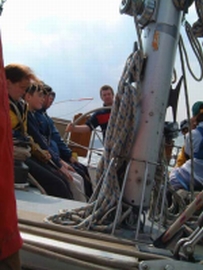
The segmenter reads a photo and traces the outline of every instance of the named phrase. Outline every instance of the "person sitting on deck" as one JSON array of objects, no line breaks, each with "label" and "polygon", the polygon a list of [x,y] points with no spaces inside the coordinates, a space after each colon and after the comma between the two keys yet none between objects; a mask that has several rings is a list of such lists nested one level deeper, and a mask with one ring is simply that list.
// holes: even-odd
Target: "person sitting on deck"
[{"label": "person sitting on deck", "polygon": [[[192,135],[193,150],[194,160],[194,190],[200,191],[203,187],[203,177],[202,173],[203,169],[203,102],[197,102],[193,105],[192,110],[193,114],[193,118],[195,118],[197,124],[196,128],[191,131]],[[183,165],[174,169],[173,170],[170,175],[170,182],[171,184],[176,190],[181,189],[190,190],[191,172],[191,159],[190,140],[189,133],[187,133],[185,137],[184,149],[187,160]]]},{"label": "person sitting on deck", "polygon": [[[192,130],[193,129],[196,127],[196,116],[195,114],[196,112],[193,107],[192,110],[193,115],[191,119],[190,120],[190,124],[187,119],[184,119],[180,124],[180,130],[184,137],[184,141],[186,135],[189,131],[189,127],[190,125]],[[184,146],[183,146],[180,151],[177,158],[176,162],[175,167],[179,167],[181,166],[187,161],[188,157],[185,153],[185,151]],[[195,105],[196,107],[196,102],[193,106]]]},{"label": "person sitting on deck", "polygon": [[[92,195],[92,186],[90,177],[88,172],[87,167],[80,163],[75,159],[73,158],[71,149],[66,145],[64,141],[61,137],[59,132],[54,124],[53,120],[49,117],[46,111],[52,104],[54,100],[56,95],[53,91],[51,87],[45,84],[44,84],[42,89],[46,92],[42,110],[35,110],[35,118],[38,124],[39,131],[42,136],[37,136],[37,133],[32,133],[32,129],[29,129],[33,137],[40,146],[45,147],[44,142],[44,138],[49,145],[46,149],[51,148],[53,152],[57,154],[60,158],[72,167],[77,173],[83,177],[85,188],[85,192],[88,198]],[[28,123],[28,129],[29,127],[29,121]]]},{"label": "person sitting on deck", "polygon": [[50,154],[46,151],[42,150],[37,144],[35,144],[31,137],[28,137],[27,130],[27,105],[22,98],[26,90],[29,86],[31,82],[40,82],[33,73],[29,67],[19,64],[10,64],[5,67],[5,71],[7,82],[7,88],[9,97],[11,126],[13,131],[13,139],[26,142],[32,145],[32,156],[25,161],[25,164],[28,166],[30,174],[36,179],[46,192],[49,195],[69,199],[73,199],[73,196],[66,178],[61,175],[58,171],[51,167],[46,163],[50,158]]},{"label": "person sitting on deck", "polygon": [[[43,85],[37,84],[39,85],[33,84],[27,89],[24,97],[27,102],[29,106],[28,119],[27,123],[28,129],[28,134],[33,138],[35,142],[39,144],[41,148],[48,151],[51,156],[51,165],[55,167],[66,176],[69,180],[69,184],[75,200],[82,201],[86,201],[85,195],[83,178],[77,173],[75,171],[70,165],[60,158],[59,153],[55,151],[55,150],[52,146],[53,142],[52,142],[51,138],[47,138],[40,133],[39,125],[36,114],[36,111],[42,109],[43,104],[45,96],[44,95]],[[39,93],[43,93],[43,95],[39,97]]]},{"label": "person sitting on deck", "polygon": [[[73,132],[84,133],[92,130],[99,126],[101,127],[103,138],[103,142],[105,138],[105,135],[108,123],[110,117],[111,109],[102,109],[92,114],[92,116],[87,120],[86,124],[82,125],[74,125],[73,123],[69,123],[66,128],[65,132]],[[113,104],[114,94],[112,87],[108,85],[105,85],[100,88],[100,96],[103,102],[104,102],[103,106],[105,107],[114,105]]]}]

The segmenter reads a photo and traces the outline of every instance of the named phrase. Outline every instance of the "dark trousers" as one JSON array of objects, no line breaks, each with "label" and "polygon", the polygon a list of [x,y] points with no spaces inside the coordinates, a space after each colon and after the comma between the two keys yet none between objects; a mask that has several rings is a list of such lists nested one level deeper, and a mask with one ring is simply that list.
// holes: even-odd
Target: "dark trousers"
[{"label": "dark trousers", "polygon": [[20,252],[17,252],[13,254],[1,261],[0,262],[0,270],[21,270],[20,262],[19,253]]},{"label": "dark trousers", "polygon": [[49,195],[57,197],[69,199],[73,199],[73,196],[68,183],[67,179],[56,169],[52,167],[53,166],[39,161],[32,157],[28,159],[27,159],[25,163],[29,168],[29,172],[38,182],[44,189],[47,193]]}]

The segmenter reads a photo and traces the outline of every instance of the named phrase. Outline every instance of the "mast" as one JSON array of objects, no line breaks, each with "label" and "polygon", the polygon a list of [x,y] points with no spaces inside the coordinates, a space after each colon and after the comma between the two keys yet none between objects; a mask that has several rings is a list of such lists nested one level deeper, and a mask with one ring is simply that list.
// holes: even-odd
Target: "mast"
[{"label": "mast", "polygon": [[134,1],[145,8],[155,6],[152,16],[147,26],[144,27],[142,38],[144,41],[143,51],[147,58],[144,73],[143,79],[141,83],[142,96],[141,100],[140,119],[134,145],[132,150],[131,157],[132,161],[130,167],[124,194],[124,198],[131,204],[139,206],[141,201],[143,201],[143,207],[148,207],[150,200],[150,194],[153,184],[160,146],[162,140],[164,123],[170,90],[170,86],[176,53],[179,38],[180,26],[183,12],[177,9],[174,5],[172,0],[160,0],[158,1],[152,0],[150,1]]}]

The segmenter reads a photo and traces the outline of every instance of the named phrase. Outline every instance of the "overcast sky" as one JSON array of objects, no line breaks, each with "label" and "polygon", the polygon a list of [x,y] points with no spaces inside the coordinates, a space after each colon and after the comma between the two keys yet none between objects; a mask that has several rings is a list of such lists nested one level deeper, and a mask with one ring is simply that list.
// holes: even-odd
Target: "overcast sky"
[{"label": "overcast sky", "polygon": [[[137,40],[136,35],[133,18],[119,13],[119,7],[122,0],[79,0],[75,1],[65,0],[6,0],[1,18],[1,27],[4,57],[4,61],[5,65],[12,62],[24,64],[30,66],[41,79],[52,87],[57,92],[56,103],[49,113],[59,117],[71,118],[74,113],[88,111],[94,108],[102,106],[99,96],[99,89],[102,85],[107,84],[111,85],[116,92],[120,76],[127,57],[132,51],[134,41]],[[191,104],[198,99],[203,99],[203,83],[196,83],[189,77],[189,84]],[[184,99],[181,93],[178,119],[179,121],[186,116]],[[196,14],[192,8],[187,19],[193,22],[196,20]],[[88,101],[69,101],[70,100],[77,100],[86,97],[90,97],[94,100]],[[199,67],[195,66],[197,74],[199,74]],[[62,103],[57,102],[67,101]]]}]

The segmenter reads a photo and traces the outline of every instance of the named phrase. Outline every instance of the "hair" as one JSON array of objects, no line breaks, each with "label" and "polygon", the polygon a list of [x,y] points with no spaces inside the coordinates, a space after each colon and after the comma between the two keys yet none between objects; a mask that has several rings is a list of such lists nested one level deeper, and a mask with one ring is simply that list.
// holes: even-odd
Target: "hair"
[{"label": "hair", "polygon": [[53,91],[52,87],[48,85],[43,82],[42,83],[42,87],[45,95],[52,96],[53,96],[54,99],[56,97],[56,93]]},{"label": "hair", "polygon": [[56,95],[57,94],[53,91],[51,91],[48,95],[53,97],[55,100]]},{"label": "hair", "polygon": [[100,89],[100,97],[102,97],[102,91],[111,90],[113,96],[114,94],[114,92],[112,87],[108,85],[103,85]]},{"label": "hair", "polygon": [[180,124],[180,129],[182,130],[186,128],[189,128],[189,123],[187,119],[185,119],[181,121]]},{"label": "hair", "polygon": [[199,106],[199,112],[196,117],[196,121],[198,125],[199,123],[202,122],[203,122],[203,104]]},{"label": "hair", "polygon": [[29,86],[26,90],[26,93],[30,93],[28,94],[32,95],[36,92],[43,92],[45,94],[43,90],[43,88],[42,84],[31,84],[30,87]]},{"label": "hair", "polygon": [[42,83],[43,90],[47,93],[45,94],[49,94],[53,91],[51,87],[43,82]]},{"label": "hair", "polygon": [[6,79],[11,81],[12,83],[16,83],[22,81],[23,79],[27,79],[27,80],[35,82],[39,82],[39,80],[35,75],[33,71],[27,66],[20,64],[10,64],[4,67],[5,71]]}]

